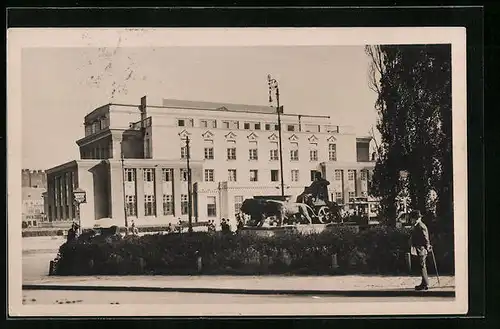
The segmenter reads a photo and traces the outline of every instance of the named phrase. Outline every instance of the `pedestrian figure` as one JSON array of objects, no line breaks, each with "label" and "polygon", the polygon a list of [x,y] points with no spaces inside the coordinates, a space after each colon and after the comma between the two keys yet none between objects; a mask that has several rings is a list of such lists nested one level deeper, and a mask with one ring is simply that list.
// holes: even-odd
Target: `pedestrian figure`
[{"label": "pedestrian figure", "polygon": [[136,222],[132,221],[131,230],[132,235],[136,236],[136,234],[137,236],[139,232],[137,226],[136,228],[135,223]]},{"label": "pedestrian figure", "polygon": [[216,231],[216,226],[215,228],[214,220],[210,220],[208,223],[207,227],[208,231],[208,232],[212,233]]},{"label": "pedestrian figure", "polygon": [[169,223],[166,229],[166,233],[168,234],[172,233],[173,229],[172,227],[172,223]]},{"label": "pedestrian figure", "polygon": [[180,218],[179,219],[176,227],[176,231],[179,233],[182,233],[182,222]]},{"label": "pedestrian figure", "polygon": [[430,244],[429,234],[427,226],[422,222],[422,216],[419,210],[415,210],[410,213],[410,219],[413,226],[411,237],[411,255],[418,257],[419,261],[419,267],[422,279],[421,283],[419,285],[415,286],[415,290],[428,290],[429,284],[429,280],[428,276],[426,263],[428,252],[431,252],[432,248]]},{"label": "pedestrian figure", "polygon": [[224,233],[229,233],[230,231],[230,226],[226,219],[224,218],[222,218],[221,225],[221,231]]}]

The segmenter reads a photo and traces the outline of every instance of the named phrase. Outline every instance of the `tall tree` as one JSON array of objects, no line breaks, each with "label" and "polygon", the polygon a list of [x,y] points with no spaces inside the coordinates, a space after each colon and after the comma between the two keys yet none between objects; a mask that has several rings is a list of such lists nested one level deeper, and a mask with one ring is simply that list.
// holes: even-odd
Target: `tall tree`
[{"label": "tall tree", "polygon": [[381,135],[381,143],[378,150],[379,156],[375,167],[372,186],[374,194],[382,198],[382,211],[386,218],[395,218],[395,210],[394,201],[398,193],[399,173],[403,170],[409,173],[409,189],[412,208],[427,212],[432,208],[429,195],[437,195],[437,216],[451,215],[452,209],[452,201],[451,116],[451,48],[446,45],[390,46],[366,46],[366,52],[371,59],[369,75],[369,85],[378,95],[375,105],[378,115],[377,128]]}]

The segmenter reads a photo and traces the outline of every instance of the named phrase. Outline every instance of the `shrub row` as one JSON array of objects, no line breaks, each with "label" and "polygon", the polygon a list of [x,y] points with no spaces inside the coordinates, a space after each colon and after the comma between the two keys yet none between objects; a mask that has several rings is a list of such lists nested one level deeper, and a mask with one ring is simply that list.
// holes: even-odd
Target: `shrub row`
[{"label": "shrub row", "polygon": [[[254,235],[210,233],[176,234],[117,237],[113,239],[97,239],[86,243],[79,241],[64,244],[60,248],[59,257],[55,271],[57,275],[179,275],[206,274],[258,275],[269,274],[374,274],[391,275],[407,273],[405,254],[408,250],[408,230],[380,227],[369,228],[358,233],[340,226],[334,229],[317,234],[303,235],[291,232],[279,236],[267,237]],[[440,234],[433,236],[434,248],[440,274],[454,274],[453,234]],[[197,264],[197,257],[201,257],[203,266],[200,274]],[[337,257],[338,268],[332,267],[335,253]],[[428,269],[432,273],[433,265]]]},{"label": "shrub row", "polygon": [[27,230],[23,230],[22,233],[22,237],[35,237],[56,236],[63,236],[65,230],[61,229],[51,228],[53,229],[47,229]]}]

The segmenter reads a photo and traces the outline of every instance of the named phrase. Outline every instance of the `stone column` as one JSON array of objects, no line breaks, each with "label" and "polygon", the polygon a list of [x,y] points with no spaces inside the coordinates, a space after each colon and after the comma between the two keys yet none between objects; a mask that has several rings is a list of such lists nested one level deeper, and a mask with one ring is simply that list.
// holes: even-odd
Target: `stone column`
[{"label": "stone column", "polygon": [[74,172],[73,171],[69,171],[67,176],[67,180],[66,184],[69,192],[68,193],[68,203],[69,207],[68,212],[68,218],[73,221],[75,218],[73,216],[74,199],[73,194],[73,190],[72,177],[74,174]]},{"label": "stone column", "polygon": [[144,183],[144,172],[142,168],[136,168],[136,188],[137,194],[136,192],[137,214],[137,218],[144,218],[145,214]]},{"label": "stone column", "polygon": [[181,216],[181,183],[182,185],[181,179],[180,168],[173,168],[173,180],[172,184],[173,188],[172,195],[173,193],[174,210],[174,214],[175,218]]},{"label": "stone column", "polygon": [[[220,215],[219,217],[224,218],[233,218],[235,214],[230,214],[229,202],[228,197],[228,186],[227,182],[221,182],[219,185],[219,191],[218,195],[220,207],[221,209],[218,210],[217,215],[221,214]],[[216,206],[217,204],[217,199],[216,201]]]},{"label": "stone column", "polygon": [[342,189],[343,193],[344,205],[348,205],[347,204],[349,201],[349,184],[350,186],[348,179],[348,169],[346,168],[342,168]]},{"label": "stone column", "polygon": [[120,135],[112,135],[112,154],[109,155],[114,159],[117,160],[121,159],[121,154],[122,144],[121,146],[122,140],[122,136]]},{"label": "stone column", "polygon": [[164,216],[163,211],[163,198],[162,177],[162,168],[156,166],[155,171],[155,190],[156,212],[156,217],[159,218]]},{"label": "stone column", "polygon": [[125,216],[124,205],[125,201],[123,195],[123,178],[124,180],[123,171],[121,165],[119,161],[110,161],[110,177],[109,175],[110,183],[110,197],[111,207],[107,207],[111,209],[110,217],[112,217],[116,224],[120,226],[125,226]]},{"label": "stone column", "polygon": [[355,179],[355,195],[357,196],[361,196],[362,187],[361,174],[362,169],[358,169],[354,171]]}]

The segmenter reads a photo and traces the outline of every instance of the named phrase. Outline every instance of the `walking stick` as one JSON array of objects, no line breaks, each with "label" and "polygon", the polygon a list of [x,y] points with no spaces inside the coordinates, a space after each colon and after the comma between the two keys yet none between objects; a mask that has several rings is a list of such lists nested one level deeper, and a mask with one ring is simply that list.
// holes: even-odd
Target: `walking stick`
[{"label": "walking stick", "polygon": [[440,281],[438,271],[435,257],[434,253],[433,248],[431,248],[431,252],[432,256],[435,269],[438,282],[438,285],[440,285]]}]

